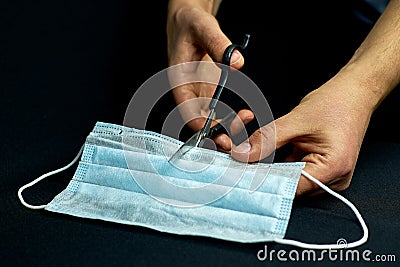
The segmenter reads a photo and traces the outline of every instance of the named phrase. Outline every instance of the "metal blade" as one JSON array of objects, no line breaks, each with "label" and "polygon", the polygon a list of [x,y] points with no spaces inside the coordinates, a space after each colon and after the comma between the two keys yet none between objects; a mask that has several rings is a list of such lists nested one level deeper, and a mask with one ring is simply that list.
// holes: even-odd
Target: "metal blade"
[{"label": "metal blade", "polygon": [[170,158],[168,161],[169,162],[174,159],[177,158],[179,158],[183,156],[192,148],[198,146],[198,143],[201,141],[199,137],[201,133],[201,131],[200,131],[196,133],[191,137],[182,145],[180,147]]},{"label": "metal blade", "polygon": [[[191,137],[172,155],[168,161],[169,162],[174,159],[181,157],[187,153],[191,149],[194,147],[198,147],[201,141],[205,138],[211,138],[218,134],[222,132],[225,126],[229,126],[227,124],[231,123],[234,118],[235,118],[236,114],[234,111],[232,111],[227,115],[218,123],[211,128],[210,127],[212,119],[211,120],[209,116],[204,126],[201,130],[197,132]],[[210,115],[213,116],[213,112],[210,112]]]}]

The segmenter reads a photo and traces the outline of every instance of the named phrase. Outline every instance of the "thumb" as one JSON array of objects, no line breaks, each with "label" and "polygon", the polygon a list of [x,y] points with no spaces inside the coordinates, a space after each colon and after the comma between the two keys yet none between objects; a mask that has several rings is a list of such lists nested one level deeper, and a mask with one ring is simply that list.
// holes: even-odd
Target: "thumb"
[{"label": "thumb", "polygon": [[[205,21],[204,24],[199,27],[195,27],[195,34],[198,43],[207,53],[215,62],[222,63],[223,55],[226,48],[232,43],[222,31],[216,21],[213,21],[214,27]],[[242,54],[236,49],[232,54],[230,64],[230,66],[236,69],[240,69],[244,64],[244,58]]]},{"label": "thumb", "polygon": [[255,131],[248,139],[237,146],[233,145],[232,147],[231,154],[233,158],[239,161],[246,162],[253,162],[258,161],[266,157],[272,153],[275,149],[276,144],[275,137],[275,125],[273,121]]},{"label": "thumb", "polygon": [[232,146],[232,157],[239,161],[246,162],[253,162],[258,161],[267,157],[273,153],[277,149],[289,142],[294,138],[296,133],[285,125],[290,125],[287,115],[286,115],[260,128],[256,131],[245,141],[237,146]]}]

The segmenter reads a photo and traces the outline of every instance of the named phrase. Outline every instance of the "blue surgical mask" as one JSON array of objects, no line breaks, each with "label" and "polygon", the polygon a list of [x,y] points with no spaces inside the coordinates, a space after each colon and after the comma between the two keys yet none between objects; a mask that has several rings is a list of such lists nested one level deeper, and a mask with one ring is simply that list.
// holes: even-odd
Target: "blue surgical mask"
[{"label": "blue surgical mask", "polygon": [[[191,150],[180,159],[173,163],[167,161],[183,142],[157,133],[117,125],[98,122],[75,159],[65,167],[43,175],[19,189],[18,194],[21,203],[29,208],[46,210],[85,218],[98,219],[118,223],[141,226],[172,234],[204,236],[243,243],[274,241],[280,243],[315,249],[340,248],[341,244],[310,244],[284,238],[289,220],[296,189],[301,174],[315,182],[329,193],[344,201],[356,214],[364,230],[364,235],[360,240],[347,244],[347,247],[355,247],[367,241],[368,230],[360,214],[351,202],[328,188],[303,170],[305,162],[267,164],[263,163],[249,164],[234,161],[229,155],[208,149],[196,148]],[[48,176],[71,167],[79,159],[79,164],[72,179],[66,188],[49,203],[45,205],[35,206],[26,203],[22,196],[22,191]]]}]

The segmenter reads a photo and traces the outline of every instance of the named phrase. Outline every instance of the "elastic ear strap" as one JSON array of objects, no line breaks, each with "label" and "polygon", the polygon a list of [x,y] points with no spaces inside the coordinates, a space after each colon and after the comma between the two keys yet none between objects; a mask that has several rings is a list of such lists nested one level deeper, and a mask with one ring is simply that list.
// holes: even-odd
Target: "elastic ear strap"
[{"label": "elastic ear strap", "polygon": [[18,193],[18,197],[21,203],[26,207],[32,209],[41,209],[45,208],[46,205],[31,205],[25,202],[25,201],[22,196],[22,191],[29,187],[33,186],[34,185],[45,178],[57,173],[61,172],[71,167],[79,158],[83,151],[84,146],[82,146],[79,152],[71,162],[67,165],[63,167],[53,171],[44,174],[37,178],[31,182],[19,188]]},{"label": "elastic ear strap", "polygon": [[314,244],[304,243],[299,241],[284,239],[275,239],[274,241],[281,244],[293,245],[298,247],[312,249],[336,249],[351,248],[359,246],[363,244],[367,241],[368,237],[368,228],[365,222],[360,213],[354,205],[347,199],[341,195],[335,192],[305,171],[302,169],[302,174],[307,178],[315,183],[328,193],[335,197],[339,199],[352,209],[354,213],[359,221],[363,230],[363,236],[360,240],[353,242],[345,244]]}]

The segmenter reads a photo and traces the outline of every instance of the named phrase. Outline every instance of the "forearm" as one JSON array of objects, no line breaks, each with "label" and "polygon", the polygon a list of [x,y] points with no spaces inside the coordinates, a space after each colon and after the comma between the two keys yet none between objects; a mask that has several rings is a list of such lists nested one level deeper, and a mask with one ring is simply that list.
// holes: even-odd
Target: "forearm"
[{"label": "forearm", "polygon": [[400,0],[392,0],[387,7],[366,38],[357,50],[347,65],[342,69],[340,73],[350,74],[354,78],[358,79],[364,85],[360,88],[363,88],[369,92],[364,92],[368,97],[372,108],[375,109],[384,98],[389,94],[391,90],[399,84],[400,80]]},{"label": "forearm", "polygon": [[168,4],[168,13],[171,14],[175,13],[179,8],[187,6],[188,7],[196,7],[201,8],[215,16],[218,10],[220,4],[222,0],[170,0]]}]

